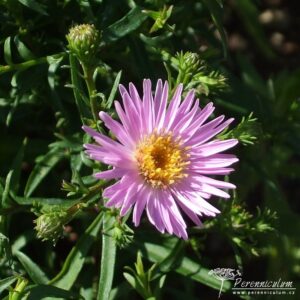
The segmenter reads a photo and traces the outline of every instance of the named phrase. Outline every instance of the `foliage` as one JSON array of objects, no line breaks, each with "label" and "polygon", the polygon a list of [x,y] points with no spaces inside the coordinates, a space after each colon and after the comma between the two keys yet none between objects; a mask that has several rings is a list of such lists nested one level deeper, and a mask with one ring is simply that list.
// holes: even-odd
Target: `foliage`
[{"label": "foliage", "polygon": [[[233,1],[229,3],[218,0],[162,0],[82,1],[9,0],[0,2],[0,124],[1,141],[0,156],[0,293],[3,299],[138,299],[139,295],[145,299],[199,299],[200,293],[203,299],[216,298],[221,283],[209,275],[209,270],[218,267],[244,268],[249,278],[268,280],[283,278],[296,282],[300,275],[299,246],[299,196],[300,112],[300,69],[266,71],[255,67],[255,59],[248,52],[236,53],[229,48],[227,36],[231,29],[223,24],[223,13],[227,12],[241,25],[256,56],[270,69],[280,59],[268,42],[264,29],[258,21],[260,9],[256,1]],[[91,173],[105,169],[103,165],[90,161],[83,152],[82,144],[90,141],[81,129],[82,123],[103,131],[97,113],[103,109],[114,115],[113,100],[119,98],[118,83],[141,82],[142,78],[167,79],[171,89],[181,81],[187,89],[194,88],[202,106],[210,100],[215,101],[217,112],[236,119],[235,127],[219,134],[220,139],[231,137],[239,139],[240,143],[236,151],[239,158],[238,169],[231,179],[237,185],[237,192],[229,202],[213,200],[223,213],[213,220],[205,219],[203,228],[191,228],[189,241],[184,242],[167,235],[161,235],[145,222],[133,230],[129,217],[119,218],[117,209],[108,213],[101,199],[102,188],[113,183],[94,179]],[[83,24],[92,30],[94,35],[87,34],[88,40],[75,44],[71,28]],[[223,289],[230,299],[239,299],[230,293],[231,282],[225,281]],[[262,274],[256,278],[258,264]]]}]

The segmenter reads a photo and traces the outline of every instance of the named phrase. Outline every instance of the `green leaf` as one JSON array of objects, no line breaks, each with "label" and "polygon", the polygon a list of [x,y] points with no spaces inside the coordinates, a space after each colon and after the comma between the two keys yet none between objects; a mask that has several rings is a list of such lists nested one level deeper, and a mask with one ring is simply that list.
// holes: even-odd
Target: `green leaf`
[{"label": "green leaf", "polygon": [[[164,32],[164,33],[158,36],[150,37],[147,36],[142,33],[139,34],[140,39],[146,44],[153,47],[160,47],[161,43],[162,43],[166,40],[170,38],[170,37],[174,35],[174,32],[170,31],[166,32]],[[175,30],[175,26],[172,26],[173,30]]]},{"label": "green leaf", "polygon": [[179,239],[175,246],[173,248],[169,255],[158,265],[159,269],[163,272],[167,272],[179,264],[183,256],[183,252],[185,244],[184,241],[183,241]]},{"label": "green leaf", "polygon": [[56,56],[48,56],[47,59],[49,65],[48,72],[48,83],[51,90],[52,97],[55,108],[64,113],[62,114],[66,114],[63,107],[60,99],[56,90],[57,81],[56,76],[57,69],[58,69],[61,63],[64,58],[64,54],[59,56],[55,55]]},{"label": "green leaf", "polygon": [[25,60],[31,60],[35,58],[34,54],[30,51],[28,47],[22,42],[18,36],[15,36],[14,41],[15,44],[17,48],[19,54],[21,58],[23,58]]},{"label": "green leaf", "polygon": [[6,208],[10,206],[10,204],[12,201],[9,194],[10,190],[10,186],[11,186],[12,179],[14,172],[13,170],[10,170],[6,177],[5,183],[5,187],[3,192],[2,195],[1,208]]},{"label": "green leaf", "polygon": [[7,175],[4,190],[2,196],[2,206],[5,208],[9,206],[9,194],[11,193],[16,194],[18,191],[22,161],[23,161],[25,147],[27,143],[27,138],[25,138],[13,162],[11,169]]},{"label": "green leaf", "polygon": [[106,104],[107,108],[111,108],[112,105],[114,100],[115,100],[115,96],[119,85],[122,74],[122,70],[120,71],[119,71],[116,77],[110,94]]},{"label": "green leaf", "polygon": [[[7,115],[6,122],[6,126],[9,127],[11,123],[12,119],[13,116],[21,100],[21,97],[18,95],[17,94],[14,98],[14,100],[11,106],[9,113]],[[15,76],[18,72],[14,74]]]},{"label": "green leaf", "polygon": [[146,20],[147,16],[148,15],[144,14],[138,6],[136,6],[130,10],[125,16],[113,24],[111,25],[103,31],[102,39],[104,43],[108,43],[113,42],[130,33],[135,30]]},{"label": "green leaf", "polygon": [[172,13],[173,7],[173,5],[172,5],[167,8],[167,6],[164,6],[160,11],[156,11],[144,10],[143,12],[145,13],[152,18],[155,22],[151,28],[149,32],[152,33],[153,33],[164,27],[167,21],[170,17]]},{"label": "green leaf", "polygon": [[82,149],[82,143],[81,136],[77,134],[78,135],[70,136],[64,136],[60,134],[56,133],[55,132],[55,136],[60,139],[59,140],[50,144],[49,147],[50,148],[59,148],[63,150],[64,150],[67,148],[68,148],[73,152],[80,152]]},{"label": "green leaf", "polygon": [[100,276],[98,288],[98,299],[104,300],[108,300],[112,286],[113,277],[114,273],[115,258],[116,254],[116,244],[115,240],[112,236],[113,226],[115,222],[115,217],[105,213],[103,223],[103,229],[104,233],[102,236],[102,248],[101,263]]},{"label": "green leaf", "polygon": [[[210,270],[206,269],[196,262],[186,257],[184,257],[176,268],[175,271],[183,276],[188,277],[192,279],[217,290],[221,289],[220,288],[220,281],[216,279],[208,274]],[[150,243],[144,243],[144,248],[146,251],[145,255],[152,262],[160,262],[167,258],[171,254],[172,249],[165,246],[162,246]],[[223,291],[228,291],[232,285],[229,281],[224,282]]]},{"label": "green leaf", "polygon": [[4,58],[5,62],[9,65],[12,65],[13,63],[12,59],[11,42],[11,37],[7,37],[5,40],[4,45]]},{"label": "green leaf", "polygon": [[12,262],[12,258],[11,247],[9,238],[6,234],[7,228],[4,227],[7,227],[5,223],[7,223],[6,218],[6,216],[0,215],[0,264],[3,265],[5,264],[3,263],[7,263],[11,264]]},{"label": "green leaf", "polygon": [[29,229],[31,230],[26,231],[15,240],[11,247],[12,247],[12,252],[14,253],[18,251],[24,247],[31,241],[36,238],[36,236],[33,230]]},{"label": "green leaf", "polygon": [[65,262],[61,270],[49,283],[50,284],[59,287],[69,289],[72,287],[85,262],[86,256],[96,237],[101,227],[102,221],[102,214],[100,213],[95,219],[85,232],[81,237],[75,246],[73,247],[65,261]]},{"label": "green leaf", "polygon": [[138,277],[135,277],[130,274],[126,272],[124,272],[123,275],[128,282],[132,287],[133,288],[145,299],[146,298],[146,294],[144,290],[144,288],[140,281]]},{"label": "green leaf", "polygon": [[8,288],[17,280],[17,276],[10,276],[12,277],[8,277],[4,279],[0,280],[0,296],[2,292]]},{"label": "green leaf", "polygon": [[79,277],[80,283],[80,295],[86,300],[94,300],[95,298],[95,287],[92,283],[94,279],[95,271],[95,266],[96,265],[92,264],[88,266],[85,266],[84,273],[83,275]]},{"label": "green leaf", "polygon": [[46,275],[35,262],[32,261],[27,255],[20,251],[16,251],[14,254],[18,259],[26,271],[28,275],[33,281],[34,283],[41,284],[46,284],[49,280]]},{"label": "green leaf", "polygon": [[220,34],[222,43],[224,56],[227,57],[228,53],[227,48],[227,40],[226,35],[222,21],[223,14],[222,7],[219,2],[220,1],[214,0],[203,0],[205,4],[209,10],[213,21],[217,28]]},{"label": "green leaf", "polygon": [[233,103],[228,102],[230,101],[226,101],[222,99],[218,98],[216,98],[215,101],[216,104],[221,106],[229,110],[233,110],[231,111],[236,112],[242,115],[248,114],[249,112],[246,108],[240,105]]},{"label": "green leaf", "polygon": [[71,53],[69,55],[69,59],[71,70],[71,78],[73,91],[75,100],[81,119],[82,123],[85,123],[85,118],[90,118],[91,114],[85,102],[84,97],[86,97],[85,94],[82,84],[82,81],[80,77],[80,73],[79,64],[76,57]]},{"label": "green leaf", "polygon": [[80,200],[77,199],[71,200],[60,198],[51,198],[31,197],[22,197],[16,196],[14,199],[18,204],[23,205],[28,205],[33,206],[31,205],[50,206],[59,206],[63,208],[65,207],[69,207],[75,204]]},{"label": "green leaf", "polygon": [[55,148],[53,149],[52,149],[40,159],[38,163],[36,164],[27,181],[24,193],[25,197],[29,197],[31,195],[41,182],[54,167],[64,156],[64,154],[61,149]]},{"label": "green leaf", "polygon": [[115,287],[111,291],[109,300],[124,299],[130,299],[130,293],[132,290],[130,286],[126,281],[124,281],[120,283]]},{"label": "green leaf", "polygon": [[156,288],[155,289],[154,293],[158,300],[159,299],[161,298],[160,295],[162,290],[165,283],[165,281],[167,276],[165,273],[159,280],[159,282]]},{"label": "green leaf", "polygon": [[84,300],[81,296],[75,294],[67,290],[53,286],[49,285],[33,285],[35,286],[30,286],[24,291],[29,291],[30,293],[27,299],[25,300],[50,300],[55,299],[66,300],[70,299],[75,300],[79,300],[83,299]]},{"label": "green leaf", "polygon": [[3,181],[4,181],[0,176],[0,194],[2,197],[4,190]]},{"label": "green leaf", "polygon": [[20,3],[29,8],[37,12],[38,12],[43,15],[47,16],[48,14],[45,9],[45,6],[41,4],[34,0],[18,0]]}]

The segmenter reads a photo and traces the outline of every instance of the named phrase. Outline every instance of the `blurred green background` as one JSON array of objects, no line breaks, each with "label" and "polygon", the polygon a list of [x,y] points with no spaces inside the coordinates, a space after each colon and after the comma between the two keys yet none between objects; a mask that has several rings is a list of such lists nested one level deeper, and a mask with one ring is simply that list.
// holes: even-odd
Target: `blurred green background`
[{"label": "blurred green background", "polygon": [[[95,76],[100,101],[107,102],[117,75],[122,71],[120,82],[125,85],[133,81],[141,90],[143,78],[167,79],[174,84],[180,81],[196,89],[202,105],[212,99],[217,107],[216,113],[235,118],[236,129],[229,133],[242,141],[234,151],[240,160],[230,180],[238,186],[232,200],[216,202],[223,212],[218,219],[204,221],[207,227],[202,230],[191,228],[191,239],[181,247],[176,257],[179,261],[187,257],[194,262],[193,268],[213,269],[218,267],[241,268],[244,280],[292,280],[297,290],[295,296],[271,295],[251,297],[255,299],[298,299],[300,291],[300,241],[299,237],[300,187],[300,37],[299,1],[267,0],[262,1],[242,0],[223,1],[219,0],[179,1],[157,0],[138,1],[72,0],[43,1],[25,0],[1,0],[0,6],[0,192],[2,199],[0,222],[0,280],[19,272],[34,282],[16,249],[25,253],[51,278],[60,270],[68,254],[97,213],[95,209],[87,209],[78,215],[65,227],[64,236],[54,247],[51,242],[43,242],[35,238],[33,221],[36,217],[32,208],[57,198],[66,200],[66,192],[61,189],[63,180],[78,184],[77,173],[88,178],[93,171],[82,157],[82,141],[81,122],[74,99],[74,87],[71,82],[66,36],[71,26],[84,23],[93,23],[102,34]],[[154,249],[152,257],[145,249],[148,242],[154,245],[174,245],[172,238],[162,237],[146,221],[135,231],[134,242],[118,252],[114,283],[114,299],[140,299],[138,293],[131,288],[122,275],[125,265],[134,265],[137,249],[141,249],[147,266],[152,265],[146,260],[159,262],[162,249]],[[175,261],[165,269],[167,275],[161,299],[216,299],[218,291],[210,288],[203,278],[192,278],[188,271],[179,273]],[[99,259],[99,240],[88,251],[84,268],[72,286],[72,291],[84,295],[85,299],[93,299],[92,284],[96,282]],[[222,295],[222,299],[238,299],[229,292]],[[187,52],[195,53],[191,58]]]}]

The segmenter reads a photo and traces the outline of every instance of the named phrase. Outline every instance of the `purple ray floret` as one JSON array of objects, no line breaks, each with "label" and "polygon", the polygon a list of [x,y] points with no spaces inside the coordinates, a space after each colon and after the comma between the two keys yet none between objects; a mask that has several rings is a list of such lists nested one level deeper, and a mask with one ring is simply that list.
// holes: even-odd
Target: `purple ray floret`
[{"label": "purple ray floret", "polygon": [[213,206],[207,201],[212,195],[229,199],[228,189],[235,189],[234,185],[225,181],[214,179],[216,175],[229,175],[233,170],[230,166],[239,160],[233,155],[222,153],[237,144],[237,139],[219,140],[214,137],[223,131],[234,119],[224,120],[224,116],[209,119],[214,110],[213,102],[201,109],[193,91],[188,92],[183,100],[182,96],[183,86],[179,85],[169,101],[168,88],[168,83],[158,80],[154,94],[152,90],[151,81],[145,79],[143,83],[143,94],[141,98],[134,85],[130,83],[128,91],[124,86],[120,85],[120,92],[122,99],[122,104],[116,101],[115,106],[119,121],[112,119],[106,112],[100,112],[99,116],[115,138],[112,139],[86,126],[82,127],[97,143],[84,145],[90,158],[111,166],[109,170],[93,174],[96,178],[109,180],[116,179],[115,183],[104,190],[103,197],[107,198],[106,206],[119,208],[121,217],[125,215],[133,208],[133,222],[137,227],[145,210],[150,222],[162,233],[167,232],[187,240],[186,222],[183,218],[183,213],[191,219],[196,225],[201,226],[200,216],[216,216],[220,211]]}]

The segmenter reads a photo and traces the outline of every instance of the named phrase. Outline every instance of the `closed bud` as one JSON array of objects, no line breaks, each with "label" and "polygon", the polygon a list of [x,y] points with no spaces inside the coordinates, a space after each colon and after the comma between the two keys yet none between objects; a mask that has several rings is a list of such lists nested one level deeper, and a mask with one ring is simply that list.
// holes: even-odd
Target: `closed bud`
[{"label": "closed bud", "polygon": [[124,223],[116,223],[113,232],[113,237],[120,248],[124,248],[130,244],[132,242],[134,233],[132,229]]},{"label": "closed bud", "polygon": [[100,41],[101,36],[99,31],[95,27],[93,24],[83,24],[72,27],[66,37],[68,41],[68,46],[71,52],[76,55],[79,60],[85,64],[94,64],[96,54],[99,49]]},{"label": "closed bud", "polygon": [[184,54],[184,56],[186,64],[192,66],[196,64],[199,64],[200,58],[199,60],[199,55],[196,53],[192,52],[188,52]]},{"label": "closed bud", "polygon": [[52,241],[55,244],[58,239],[62,236],[67,217],[67,212],[65,211],[60,211],[58,212],[51,212],[40,215],[35,221],[36,225],[35,228],[37,232],[37,236],[38,238],[44,240],[42,241],[48,240]]},{"label": "closed bud", "polygon": [[198,54],[192,52],[188,52],[184,54],[184,61],[186,66],[193,69],[195,71],[196,71],[200,63],[200,59]]}]

